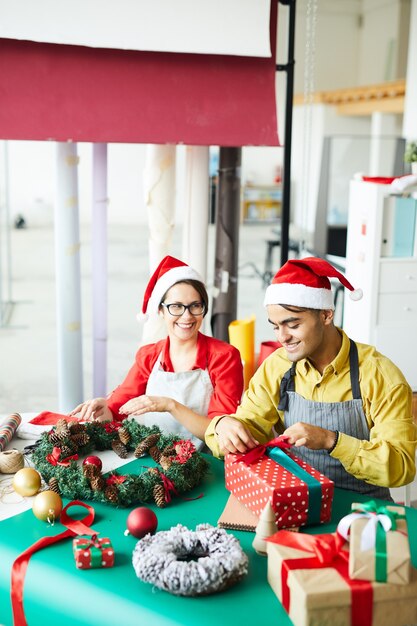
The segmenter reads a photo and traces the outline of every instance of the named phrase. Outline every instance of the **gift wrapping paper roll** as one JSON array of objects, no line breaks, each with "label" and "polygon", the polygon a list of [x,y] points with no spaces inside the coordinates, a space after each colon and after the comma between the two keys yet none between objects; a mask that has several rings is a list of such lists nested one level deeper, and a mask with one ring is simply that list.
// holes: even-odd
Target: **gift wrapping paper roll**
[{"label": "gift wrapping paper roll", "polygon": [[244,389],[248,387],[249,381],[253,375],[255,368],[255,315],[242,320],[236,320],[231,322],[228,327],[230,344],[239,349],[244,367]]},{"label": "gift wrapping paper roll", "polygon": [[17,413],[14,413],[3,419],[0,425],[0,451],[3,451],[8,444],[9,444],[22,420],[21,416]]}]

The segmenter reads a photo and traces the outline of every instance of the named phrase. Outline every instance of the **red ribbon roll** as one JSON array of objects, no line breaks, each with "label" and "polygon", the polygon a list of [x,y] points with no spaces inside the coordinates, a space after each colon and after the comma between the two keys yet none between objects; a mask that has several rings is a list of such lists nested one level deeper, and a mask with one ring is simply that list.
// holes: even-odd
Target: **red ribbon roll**
[{"label": "red ribbon roll", "polygon": [[[90,506],[78,500],[74,500],[65,506],[61,513],[60,522],[68,529],[63,532],[53,537],[44,537],[40,539],[19,555],[13,563],[11,575],[11,599],[14,622],[14,626],[27,626],[23,605],[23,593],[24,581],[29,561],[32,555],[36,552],[48,546],[67,538],[83,534],[94,535],[98,533],[89,527],[93,523],[95,514],[94,509]],[[67,512],[70,507],[75,505],[84,507],[89,512],[83,520],[76,520],[70,517]]]}]

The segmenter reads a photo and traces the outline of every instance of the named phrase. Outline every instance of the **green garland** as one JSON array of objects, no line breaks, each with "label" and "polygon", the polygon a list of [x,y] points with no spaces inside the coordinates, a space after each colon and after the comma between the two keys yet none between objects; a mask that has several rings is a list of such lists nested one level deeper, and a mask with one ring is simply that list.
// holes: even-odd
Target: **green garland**
[{"label": "green garland", "polygon": [[[176,436],[162,434],[157,426],[147,427],[140,424],[133,419],[125,419],[121,424],[117,422],[89,422],[82,425],[77,422],[59,421],[56,427],[41,436],[32,455],[34,466],[51,488],[69,499],[91,500],[108,503],[118,506],[129,506],[139,502],[149,502],[154,500],[158,506],[164,506],[170,501],[171,496],[187,492],[199,484],[208,470],[209,464],[189,440],[180,440]],[[77,463],[78,457],[90,454],[93,450],[107,450],[112,449],[124,459],[132,449],[138,458],[149,453],[153,460],[147,459],[145,464],[137,469],[144,470],[138,475],[123,475],[113,472],[106,478],[96,466]]]}]

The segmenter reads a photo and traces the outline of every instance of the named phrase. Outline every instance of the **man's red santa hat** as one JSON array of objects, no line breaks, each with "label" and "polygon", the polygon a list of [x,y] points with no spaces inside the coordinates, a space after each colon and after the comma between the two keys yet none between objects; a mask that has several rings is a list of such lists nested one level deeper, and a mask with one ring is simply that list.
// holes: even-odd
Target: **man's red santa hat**
[{"label": "man's red santa hat", "polygon": [[358,300],[362,298],[362,290],[354,288],[346,278],[328,262],[322,259],[314,257],[308,257],[303,259],[287,261],[276,274],[267,288],[263,305],[280,304],[315,309],[334,309],[334,301],[329,278],[337,278],[343,286],[349,290],[351,299]]},{"label": "man's red santa hat", "polygon": [[186,280],[196,280],[204,284],[204,282],[200,274],[195,270],[182,261],[171,256],[165,256],[162,260],[151,277],[146,288],[143,301],[141,318],[146,320],[148,317],[157,315],[161,301],[167,290],[177,283]]}]

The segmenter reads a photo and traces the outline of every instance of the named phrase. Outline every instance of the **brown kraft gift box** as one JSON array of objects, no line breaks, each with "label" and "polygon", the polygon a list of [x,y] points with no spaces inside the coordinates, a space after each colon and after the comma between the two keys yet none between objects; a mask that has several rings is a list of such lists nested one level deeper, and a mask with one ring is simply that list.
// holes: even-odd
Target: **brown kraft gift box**
[{"label": "brown kraft gift box", "polygon": [[[348,554],[336,564],[331,561],[325,564],[318,562],[317,567],[309,569],[302,561],[308,559],[318,560],[317,556],[309,550],[291,547],[300,538],[315,539],[331,535],[303,535],[286,531],[280,531],[267,540],[268,570],[268,582],[288,613],[295,626],[409,626],[417,624],[417,577],[414,569],[409,585],[397,585],[364,581],[352,581],[352,585],[357,585],[364,590],[366,608],[360,605],[361,600],[353,602],[351,585],[347,582],[348,574]],[[284,562],[295,565],[296,569],[290,569],[286,583]],[[281,540],[287,545],[280,545],[272,542],[281,535]],[[343,575],[339,572],[344,569],[339,563],[345,560],[345,571]],[[348,545],[341,549],[346,552]]]},{"label": "brown kraft gift box", "polygon": [[[404,507],[396,507],[388,505],[385,508],[400,515],[405,519],[396,519],[396,530],[387,530],[386,535],[386,571],[387,577],[385,582],[393,584],[409,584],[411,575],[411,560],[407,525]],[[363,551],[361,547],[362,534],[368,522],[368,518],[362,517],[354,520],[350,527],[350,541],[349,574],[352,579],[358,579],[376,581],[376,546]],[[352,503],[352,511],[356,510],[358,505]]]}]

